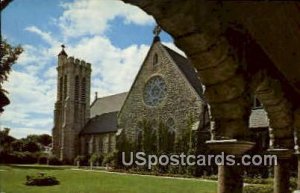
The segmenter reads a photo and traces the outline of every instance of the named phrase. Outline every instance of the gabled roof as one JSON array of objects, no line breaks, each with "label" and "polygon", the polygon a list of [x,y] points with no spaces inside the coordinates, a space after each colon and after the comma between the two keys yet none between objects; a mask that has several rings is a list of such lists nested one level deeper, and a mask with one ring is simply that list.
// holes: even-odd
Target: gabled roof
[{"label": "gabled roof", "polygon": [[[199,78],[198,77],[196,72],[189,60],[183,56],[168,47],[164,45],[160,42],[160,39],[154,38],[153,42],[150,47],[144,60],[134,80],[128,93],[130,93],[138,78],[149,55],[155,44],[159,44],[166,52],[166,54],[170,56],[174,63],[179,69],[185,77],[186,79],[201,99],[203,98],[203,94],[202,85]],[[127,95],[124,101],[124,103],[126,102],[128,95]],[[121,107],[120,112],[123,111]]]},{"label": "gabled roof", "polygon": [[249,120],[249,127],[252,128],[265,128],[269,127],[269,121],[266,111],[262,108],[258,108],[260,109],[253,109],[251,110],[251,114]]},{"label": "gabled roof", "polygon": [[202,85],[194,68],[189,60],[183,56],[166,46],[162,44],[165,49],[170,56],[173,60],[175,64],[176,64],[187,79],[191,85],[201,98],[203,95]]},{"label": "gabled roof", "polygon": [[96,116],[96,115],[100,115],[106,113],[120,111],[121,108],[123,104],[128,93],[126,92],[122,93],[121,93],[113,95],[100,98],[98,98],[92,103],[90,111],[91,115],[90,117],[92,118]]},{"label": "gabled roof", "polygon": [[98,115],[89,120],[82,131],[81,130],[81,135],[92,134],[98,134],[105,133],[116,132],[117,130],[117,117],[118,111],[114,112],[111,112]]}]

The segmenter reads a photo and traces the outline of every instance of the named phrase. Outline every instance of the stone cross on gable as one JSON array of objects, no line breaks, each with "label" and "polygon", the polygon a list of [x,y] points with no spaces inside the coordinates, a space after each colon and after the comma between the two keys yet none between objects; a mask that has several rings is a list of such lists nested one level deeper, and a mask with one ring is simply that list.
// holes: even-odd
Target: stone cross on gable
[{"label": "stone cross on gable", "polygon": [[157,24],[153,30],[153,33],[155,37],[159,36],[159,35],[161,31],[161,27],[158,25]]}]

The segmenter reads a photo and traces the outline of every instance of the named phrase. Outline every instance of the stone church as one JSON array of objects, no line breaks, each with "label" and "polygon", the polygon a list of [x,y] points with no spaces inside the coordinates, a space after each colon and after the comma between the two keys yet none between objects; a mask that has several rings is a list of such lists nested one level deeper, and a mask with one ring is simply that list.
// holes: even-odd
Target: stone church
[{"label": "stone church", "polygon": [[[58,57],[57,99],[54,112],[53,145],[53,154],[62,160],[71,161],[78,155],[90,155],[94,153],[108,153],[114,151],[116,144],[116,136],[123,132],[133,140],[141,130],[138,123],[144,119],[157,122],[161,121],[168,127],[169,131],[175,133],[175,138],[185,129],[187,129],[187,121],[190,119],[194,120],[193,130],[202,129],[209,133],[209,118],[207,109],[203,94],[203,86],[198,78],[195,70],[186,58],[173,50],[162,44],[158,35],[156,35],[151,46],[129,91],[109,96],[98,98],[97,93],[94,100],[90,105],[91,64],[69,57],[63,48]],[[253,110],[252,116],[250,119],[250,126],[261,122],[262,112],[257,113],[256,109],[261,110],[260,107]],[[268,127],[267,119],[254,127],[258,129]]]}]

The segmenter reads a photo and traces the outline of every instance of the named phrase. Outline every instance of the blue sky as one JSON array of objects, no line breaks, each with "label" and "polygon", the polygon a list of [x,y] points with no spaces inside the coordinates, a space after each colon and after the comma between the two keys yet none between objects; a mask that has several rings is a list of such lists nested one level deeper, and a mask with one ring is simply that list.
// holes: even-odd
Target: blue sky
[{"label": "blue sky", "polygon": [[[7,127],[11,128],[11,134],[18,138],[31,134],[51,133],[53,125],[53,109],[56,98],[56,65],[57,55],[61,49],[60,45],[65,43],[67,55],[92,63],[92,74],[91,101],[93,101],[93,94],[96,90],[102,96],[128,91],[133,80],[149,48],[153,38],[152,31],[155,25],[154,19],[138,8],[124,3],[118,0],[14,0],[1,14],[2,34],[12,45],[21,44],[25,50],[13,68],[8,81],[4,84],[4,88],[9,91],[10,105],[5,108],[5,112],[1,115],[0,124],[1,128]],[[163,31],[160,36],[163,42],[168,46],[179,51],[172,42],[172,38]]]}]

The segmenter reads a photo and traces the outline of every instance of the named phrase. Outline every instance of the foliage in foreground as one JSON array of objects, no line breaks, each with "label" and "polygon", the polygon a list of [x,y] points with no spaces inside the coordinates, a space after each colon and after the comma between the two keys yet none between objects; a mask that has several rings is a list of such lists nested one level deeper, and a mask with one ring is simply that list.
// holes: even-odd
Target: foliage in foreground
[{"label": "foliage in foreground", "polygon": [[146,155],[166,155],[179,154],[183,153],[187,155],[207,154],[208,152],[205,142],[209,137],[199,131],[204,128],[193,130],[195,119],[190,115],[186,121],[186,129],[181,130],[177,130],[178,136],[175,136],[174,128],[161,120],[152,120],[144,119],[139,122],[137,134],[134,139],[130,137],[123,131],[117,138],[117,150],[115,162],[115,169],[121,169],[134,170],[138,172],[144,172],[142,171],[167,174],[167,173],[172,174],[197,176],[208,175],[216,172],[216,166],[185,166],[181,165],[177,166],[168,166],[158,165],[153,167],[151,172],[147,167],[138,166],[134,164],[131,166],[125,166],[122,162],[122,153],[125,152],[125,159],[128,163],[130,159],[130,152],[145,152]]},{"label": "foliage in foreground", "polygon": [[[12,65],[16,62],[19,56],[23,51],[23,47],[19,46],[14,47],[9,44],[6,40],[2,40],[2,36],[1,38],[1,50],[0,54],[1,58],[0,67],[0,89],[1,89],[1,84],[2,86],[3,82],[7,80],[8,76],[8,75],[11,70]],[[0,90],[2,92],[3,90]]]},{"label": "foliage in foreground", "polygon": [[273,187],[270,185],[257,186],[251,185],[247,185],[249,186],[245,186],[243,192],[244,193],[273,193]]},{"label": "foliage in foreground", "polygon": [[35,186],[45,186],[58,185],[59,183],[59,182],[55,177],[51,176],[46,176],[42,173],[41,173],[37,176],[26,176],[26,183],[25,183],[26,185]]}]

